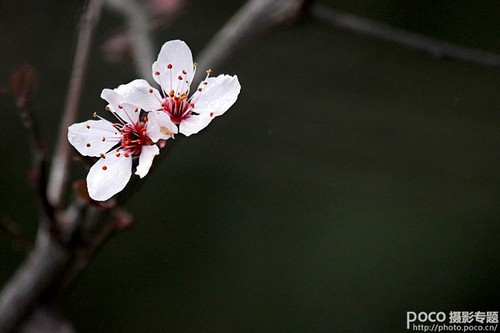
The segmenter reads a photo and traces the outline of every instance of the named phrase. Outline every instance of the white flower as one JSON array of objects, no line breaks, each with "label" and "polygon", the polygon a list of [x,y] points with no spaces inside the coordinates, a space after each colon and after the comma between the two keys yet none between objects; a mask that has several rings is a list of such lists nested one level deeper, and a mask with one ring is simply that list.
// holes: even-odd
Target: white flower
[{"label": "white flower", "polygon": [[237,76],[221,75],[215,78],[209,78],[210,70],[207,71],[207,77],[201,82],[193,95],[189,99],[190,85],[195,73],[196,68],[189,48],[185,42],[178,40],[174,40],[165,43],[162,47],[157,60],[152,66],[153,78],[161,87],[161,94],[157,89],[153,88],[144,80],[136,80],[131,83],[135,89],[130,89],[126,97],[127,101],[155,115],[155,119],[163,119],[167,115],[173,123],[179,126],[179,132],[187,136],[197,133],[208,125],[214,117],[219,116],[226,112],[236,101],[241,88]]},{"label": "white flower", "polygon": [[130,179],[132,172],[132,160],[138,157],[138,163],[135,174],[143,178],[148,172],[155,156],[159,154],[159,148],[155,143],[161,139],[165,140],[177,133],[177,127],[170,121],[169,117],[153,114],[140,119],[140,108],[126,100],[126,96],[134,93],[137,85],[137,80],[112,90],[104,89],[100,96],[109,103],[105,108],[116,117],[117,122],[113,123],[98,116],[99,120],[91,120],[71,125],[68,129],[68,140],[83,156],[101,157],[91,168],[87,176],[87,186],[90,197],[95,200],[102,201],[109,199],[124,188]]}]

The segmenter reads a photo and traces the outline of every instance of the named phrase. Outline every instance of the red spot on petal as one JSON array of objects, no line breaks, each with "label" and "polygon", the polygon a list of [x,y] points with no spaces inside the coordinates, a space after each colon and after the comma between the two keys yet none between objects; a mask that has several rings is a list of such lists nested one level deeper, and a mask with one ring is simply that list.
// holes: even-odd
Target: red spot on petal
[{"label": "red spot on petal", "polygon": [[173,65],[172,67],[172,64],[168,64],[167,67],[168,69],[172,69]]},{"label": "red spot on petal", "polygon": [[107,170],[107,166],[102,166],[102,170]]},{"label": "red spot on petal", "polygon": [[161,74],[160,73],[159,71],[155,71],[155,75],[157,76]]},{"label": "red spot on petal", "polygon": [[90,126],[88,125],[85,126],[87,127],[85,128],[90,129]]}]

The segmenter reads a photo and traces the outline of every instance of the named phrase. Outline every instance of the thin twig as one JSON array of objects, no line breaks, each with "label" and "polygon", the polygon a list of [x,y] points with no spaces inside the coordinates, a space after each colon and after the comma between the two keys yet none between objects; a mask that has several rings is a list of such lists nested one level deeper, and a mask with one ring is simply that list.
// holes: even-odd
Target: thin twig
[{"label": "thin twig", "polygon": [[201,53],[197,59],[199,70],[194,81],[197,82],[203,78],[205,74],[204,70],[211,66],[212,68],[217,67],[222,63],[241,46],[258,35],[276,26],[297,21],[300,18],[310,1],[306,0],[250,0],[236,13],[212,39]]},{"label": "thin twig", "polygon": [[152,17],[148,11],[147,7],[135,0],[106,0],[106,4],[125,17],[131,42],[130,44],[132,49],[134,64],[137,73],[144,79],[149,79],[151,75],[151,65],[154,59],[153,48],[154,48],[153,39],[151,35],[151,27]]},{"label": "thin twig", "polygon": [[326,6],[318,4],[312,7],[310,13],[312,18],[320,22],[333,26],[337,28],[362,34],[399,44],[409,48],[427,53],[437,57],[449,58],[472,63],[489,66],[500,67],[500,55],[476,49],[459,46],[453,44],[400,29],[378,22],[348,14],[336,11]]},{"label": "thin twig", "polygon": [[67,127],[76,121],[82,93],[93,38],[101,12],[103,0],[90,0],[81,18],[79,33],[75,55],[63,117],[61,121],[60,126],[56,149],[53,157],[52,162],[48,186],[48,198],[52,205],[56,207],[60,205],[62,196],[66,182],[69,157],[71,150],[70,146],[67,140]]},{"label": "thin twig", "polygon": [[32,245],[30,241],[24,237],[19,226],[8,218],[4,217],[0,217],[0,229],[4,231],[10,238],[15,248],[27,254],[32,250]]},{"label": "thin twig", "polygon": [[19,111],[20,117],[27,133],[32,159],[32,166],[29,175],[29,180],[37,192],[45,219],[42,220],[49,223],[48,228],[51,232],[57,232],[57,225],[54,218],[55,212],[47,197],[47,175],[46,168],[47,164],[45,142],[41,135],[35,115],[34,108],[34,97],[38,82],[37,73],[36,69],[30,65],[23,65],[14,70],[10,78],[10,91],[14,99],[15,104]]}]

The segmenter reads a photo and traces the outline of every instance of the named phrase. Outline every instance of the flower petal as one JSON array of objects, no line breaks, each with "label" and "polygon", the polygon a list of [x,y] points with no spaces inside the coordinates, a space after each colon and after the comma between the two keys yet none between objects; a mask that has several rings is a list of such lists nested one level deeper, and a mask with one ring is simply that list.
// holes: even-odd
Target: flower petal
[{"label": "flower petal", "polygon": [[120,85],[115,91],[123,97],[123,101],[122,102],[131,104],[140,108],[146,111],[151,111],[161,109],[161,104],[162,98],[158,90],[151,87],[147,81],[140,79],[136,79],[125,85]]},{"label": "flower petal", "polygon": [[179,132],[185,135],[185,136],[189,136],[197,133],[207,126],[211,122],[212,118],[209,113],[204,113],[199,115],[192,115],[188,118],[183,120],[182,121],[179,126]]},{"label": "flower petal", "polygon": [[[138,121],[140,114],[140,108],[127,102],[125,98],[122,94],[118,92],[118,88],[113,90],[104,88],[100,96],[110,104],[107,105],[110,110],[122,120],[128,123],[135,123]],[[122,87],[121,90],[127,89]]]},{"label": "flower petal", "polygon": [[236,101],[241,89],[237,76],[224,75],[220,75],[215,78],[209,78],[205,81],[208,84],[200,84],[201,91],[197,90],[191,99],[194,106],[191,110],[199,114],[212,113],[214,117],[221,115],[231,107]]},{"label": "flower petal", "polygon": [[114,146],[118,144],[121,137],[121,135],[117,129],[109,122],[105,120],[87,120],[87,121],[71,125],[68,129],[68,140],[77,150],[81,154],[85,156],[93,156],[97,157],[109,151]]},{"label": "flower petal", "polygon": [[192,54],[186,43],[180,40],[173,40],[165,43],[162,47],[158,56],[157,61],[153,62],[152,69],[153,77],[156,82],[161,85],[164,92],[168,94],[172,90],[180,95],[189,91],[189,87],[194,75],[194,70]]},{"label": "flower petal", "polygon": [[210,78],[206,80],[207,84],[200,84],[201,91],[197,90],[191,99],[194,106],[191,110],[194,112],[199,114],[197,115],[194,114],[180,123],[179,132],[187,136],[197,133],[208,125],[214,117],[221,115],[227,111],[235,102],[241,89],[237,76],[221,75],[215,78]]},{"label": "flower petal", "polygon": [[99,201],[105,201],[124,189],[130,178],[132,173],[132,157],[127,157],[123,154],[118,155],[113,153],[111,154],[107,154],[105,158],[99,159],[91,168],[87,176],[87,186],[90,197],[94,200]]},{"label": "flower petal", "polygon": [[148,119],[146,131],[146,135],[154,142],[156,142],[161,139],[167,140],[167,139],[171,138],[174,134],[178,133],[178,129],[176,125],[171,121],[170,116],[166,112],[160,111],[153,111],[148,114]]},{"label": "flower petal", "polygon": [[160,153],[160,152],[159,148],[155,145],[148,145],[142,147],[141,152],[139,158],[139,163],[136,169],[136,170],[135,174],[139,176],[142,178],[147,175],[148,172],[152,165],[154,157]]}]

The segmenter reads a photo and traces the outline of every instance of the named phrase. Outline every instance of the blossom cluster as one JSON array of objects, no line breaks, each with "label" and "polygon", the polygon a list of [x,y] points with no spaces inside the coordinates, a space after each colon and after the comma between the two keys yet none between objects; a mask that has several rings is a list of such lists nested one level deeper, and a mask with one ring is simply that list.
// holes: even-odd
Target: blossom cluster
[{"label": "blossom cluster", "polygon": [[160,85],[160,90],[153,87],[145,80],[137,79],[113,89],[104,89],[100,97],[107,101],[106,109],[117,119],[113,122],[94,114],[95,119],[71,125],[68,129],[68,140],[81,155],[100,158],[91,168],[86,178],[89,196],[95,201],[104,201],[123,190],[130,179],[135,165],[135,174],[142,178],[147,175],[152,165],[154,157],[159,154],[166,141],[178,133],[188,136],[197,133],[208,125],[212,119],[225,113],[236,101],[241,88],[237,76],[223,75],[211,78],[209,70],[205,79],[199,84],[194,93],[190,95],[190,86],[196,71],[196,65],[193,61],[191,51],[184,41],[175,40],[164,43],[157,58],[152,67],[153,79]]}]

